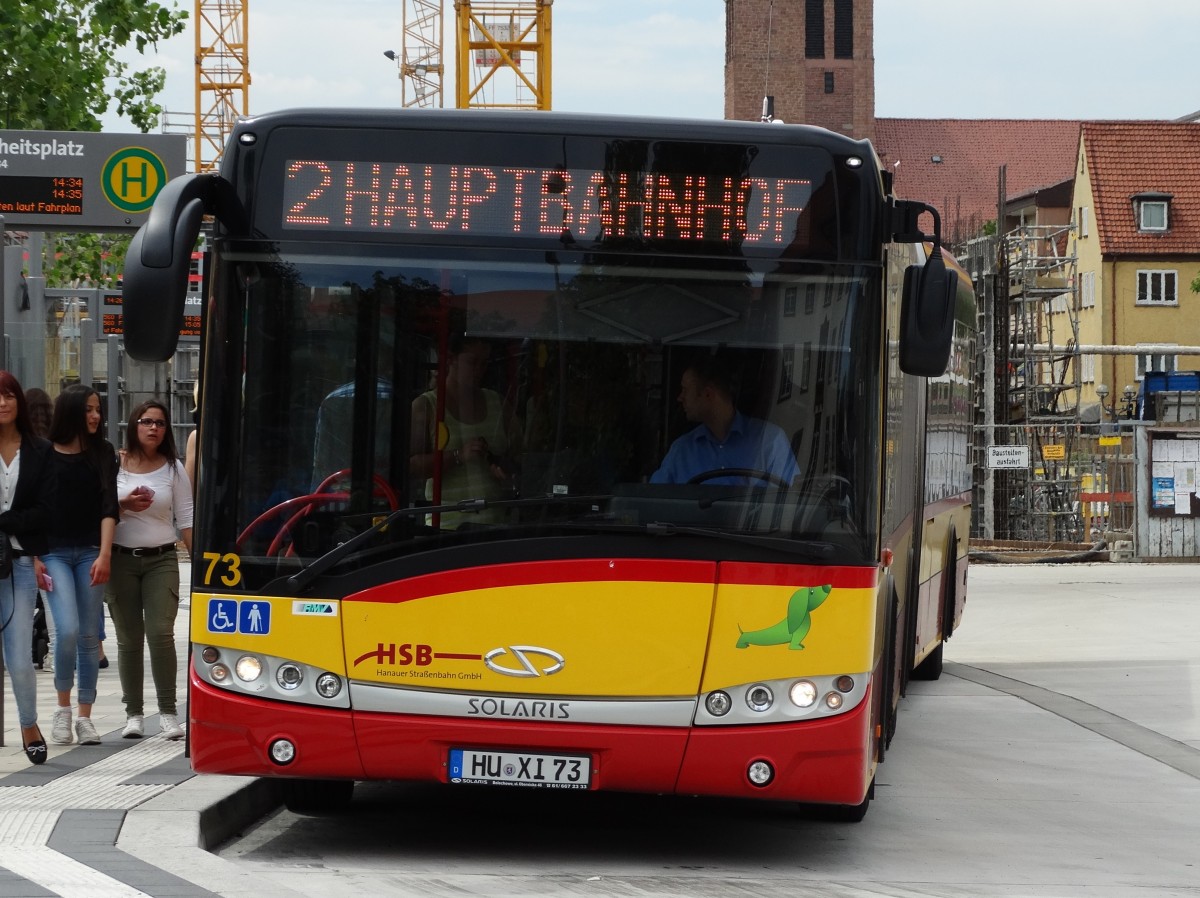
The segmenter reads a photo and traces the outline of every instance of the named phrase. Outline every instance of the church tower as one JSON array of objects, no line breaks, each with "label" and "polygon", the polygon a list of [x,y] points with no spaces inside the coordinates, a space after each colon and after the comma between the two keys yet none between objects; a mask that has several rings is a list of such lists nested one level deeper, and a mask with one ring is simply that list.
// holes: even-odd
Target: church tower
[{"label": "church tower", "polygon": [[725,119],[758,120],[763,113],[763,96],[774,96],[774,117],[789,123],[818,125],[860,139],[874,137],[873,0],[726,0]]}]

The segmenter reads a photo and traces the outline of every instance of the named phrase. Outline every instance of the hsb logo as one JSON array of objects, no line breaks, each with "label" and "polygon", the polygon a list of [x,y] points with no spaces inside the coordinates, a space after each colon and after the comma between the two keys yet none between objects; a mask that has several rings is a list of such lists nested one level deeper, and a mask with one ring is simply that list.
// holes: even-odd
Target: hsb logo
[{"label": "hsb logo", "polygon": [[373,658],[378,665],[399,666],[427,666],[432,663],[433,654],[431,645],[410,643],[398,644],[393,643],[387,644],[379,643],[376,650],[364,653],[355,660],[354,665],[357,666],[364,661]]}]

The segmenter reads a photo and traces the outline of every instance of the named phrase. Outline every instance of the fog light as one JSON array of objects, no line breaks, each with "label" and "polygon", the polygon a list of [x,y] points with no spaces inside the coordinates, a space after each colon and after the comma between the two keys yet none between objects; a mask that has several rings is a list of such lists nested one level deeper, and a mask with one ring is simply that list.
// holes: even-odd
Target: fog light
[{"label": "fog light", "polygon": [[252,682],[258,678],[262,672],[262,665],[260,660],[256,657],[247,655],[239,658],[235,666],[235,671],[240,680],[247,682]]},{"label": "fog light", "polygon": [[773,694],[769,688],[763,684],[756,684],[748,689],[746,695],[746,702],[750,709],[756,712],[765,712],[773,705]]},{"label": "fog light", "polygon": [[812,706],[817,699],[818,695],[817,687],[811,681],[798,681],[792,685],[789,691],[789,697],[793,704],[800,708],[808,708]]},{"label": "fog light", "polygon": [[775,774],[773,768],[770,763],[764,760],[757,760],[751,763],[747,771],[747,775],[749,780],[753,785],[761,787],[768,785],[773,779]]},{"label": "fog light", "polygon": [[217,661],[220,656],[219,651],[216,647],[208,646],[202,650],[201,657],[206,663],[211,664]]},{"label": "fog light", "polygon": [[276,679],[281,688],[288,690],[293,690],[299,687],[303,679],[303,672],[296,664],[290,663],[285,663],[279,667],[276,673]]},{"label": "fog light", "polygon": [[854,680],[851,676],[843,675],[837,678],[834,685],[836,689],[843,693],[849,693],[853,691],[854,687]]},{"label": "fog light", "polygon": [[217,663],[212,666],[209,672],[211,677],[214,682],[221,683],[227,680],[230,675],[230,670],[224,663]]},{"label": "fog light", "polygon": [[290,740],[284,739],[279,739],[270,744],[269,753],[272,760],[277,764],[283,766],[291,763],[294,759],[296,755],[296,749],[294,745]]},{"label": "fog light", "polygon": [[324,698],[331,699],[335,697],[340,693],[342,686],[342,682],[339,676],[332,673],[327,672],[320,675],[316,682],[316,691]]},{"label": "fog light", "polygon": [[837,692],[830,692],[825,698],[825,703],[830,710],[837,710],[841,708],[844,700],[842,695]]}]

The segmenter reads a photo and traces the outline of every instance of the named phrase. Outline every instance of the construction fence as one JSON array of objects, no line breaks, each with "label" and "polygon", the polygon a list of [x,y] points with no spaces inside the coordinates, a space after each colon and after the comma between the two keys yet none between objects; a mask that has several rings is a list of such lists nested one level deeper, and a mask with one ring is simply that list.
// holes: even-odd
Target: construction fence
[{"label": "construction fence", "polygon": [[1045,547],[1088,546],[1132,532],[1134,525],[1134,438],[1132,429],[1118,425],[1059,423],[1051,424],[1000,425],[977,428],[975,518],[971,540],[977,545]]}]

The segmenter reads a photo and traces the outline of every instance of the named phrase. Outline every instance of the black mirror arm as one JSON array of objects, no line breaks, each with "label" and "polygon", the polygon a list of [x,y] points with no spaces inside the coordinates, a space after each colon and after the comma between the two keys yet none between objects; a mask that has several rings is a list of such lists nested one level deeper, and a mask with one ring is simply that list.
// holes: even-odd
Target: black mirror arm
[{"label": "black mirror arm", "polygon": [[[908,200],[894,200],[891,209],[891,238],[894,243],[917,243],[932,242],[934,254],[938,254],[942,244],[941,225],[940,216],[936,208],[923,202]],[[925,233],[921,228],[919,219],[925,212],[933,217],[933,235]]]}]

